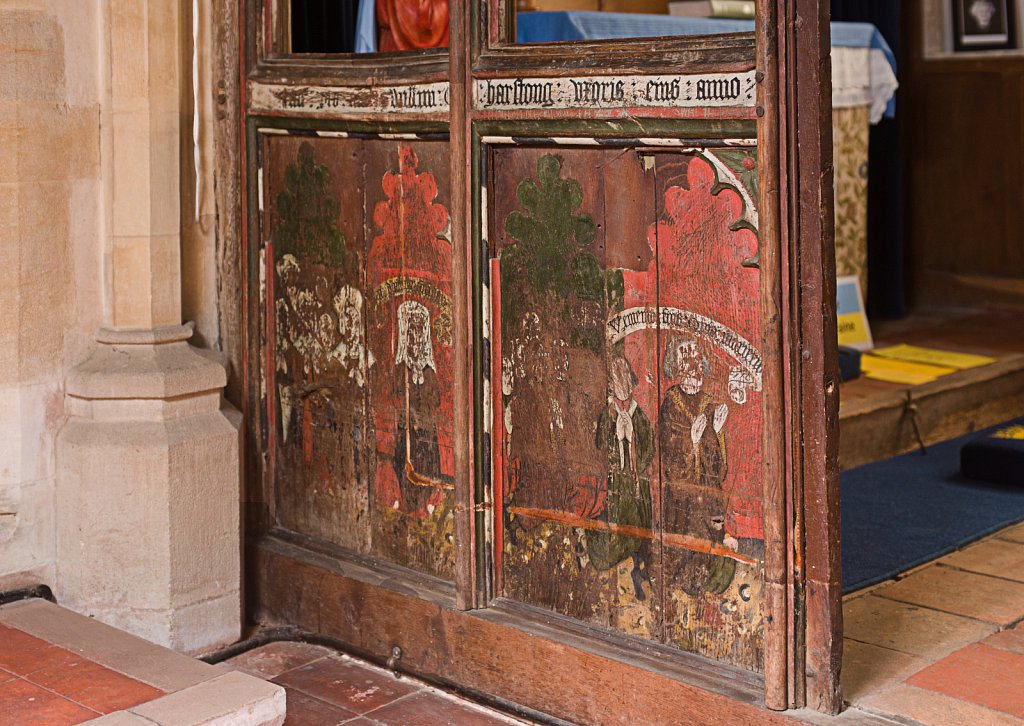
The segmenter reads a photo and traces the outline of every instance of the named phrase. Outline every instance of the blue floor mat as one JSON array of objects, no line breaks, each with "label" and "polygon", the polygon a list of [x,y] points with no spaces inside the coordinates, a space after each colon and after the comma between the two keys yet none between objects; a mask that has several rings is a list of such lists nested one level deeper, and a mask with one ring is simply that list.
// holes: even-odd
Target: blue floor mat
[{"label": "blue floor mat", "polygon": [[[915,452],[848,470],[841,474],[842,566],[843,592],[850,592],[890,578],[902,572],[952,551],[972,541],[1024,519],[1024,488],[985,484],[965,478],[960,473],[960,448],[977,433],[928,447],[926,455]],[[1024,423],[1023,418],[1010,423]]]}]

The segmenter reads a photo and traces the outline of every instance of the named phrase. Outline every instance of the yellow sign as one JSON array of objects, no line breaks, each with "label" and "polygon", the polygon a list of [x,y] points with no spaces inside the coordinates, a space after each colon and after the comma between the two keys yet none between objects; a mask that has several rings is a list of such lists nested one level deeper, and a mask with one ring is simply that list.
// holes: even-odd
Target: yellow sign
[{"label": "yellow sign", "polygon": [[997,431],[992,434],[991,438],[1020,440],[1024,440],[1024,425],[1014,425]]},{"label": "yellow sign", "polygon": [[907,385],[918,385],[933,381],[940,377],[955,372],[954,368],[898,360],[876,356],[872,354],[864,354],[861,359],[861,368],[863,376],[871,379]]},{"label": "yellow sign", "polygon": [[892,359],[938,366],[960,370],[987,365],[996,362],[995,358],[985,356],[926,348],[903,344],[882,348],[878,348],[872,351],[873,355]]},{"label": "yellow sign", "polygon": [[842,276],[837,278],[837,317],[838,339],[839,345],[851,347],[861,351],[870,350],[873,345],[869,324],[864,309],[863,301],[857,276]]}]

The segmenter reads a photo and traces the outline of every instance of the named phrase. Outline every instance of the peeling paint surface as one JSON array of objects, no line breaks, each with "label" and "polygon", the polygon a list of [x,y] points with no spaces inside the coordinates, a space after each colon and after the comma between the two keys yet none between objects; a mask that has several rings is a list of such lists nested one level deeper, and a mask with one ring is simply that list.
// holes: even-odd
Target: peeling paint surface
[{"label": "peeling paint surface", "polygon": [[[451,373],[451,257],[447,208],[447,147],[444,143],[268,135],[267,139],[268,256],[272,257],[272,371],[276,436],[274,482],[278,524],[285,528],[442,577],[453,576]],[[421,164],[419,154],[444,170],[439,179]]]},{"label": "peeling paint surface", "polygon": [[748,262],[757,255],[755,192],[742,186],[743,159],[722,159],[710,153],[637,155],[605,150],[498,147],[493,151],[489,223],[501,275],[490,282],[498,302],[501,398],[494,405],[500,496],[501,595],[623,632],[759,670],[764,649],[761,608],[763,543],[760,472],[761,429],[759,271]]}]

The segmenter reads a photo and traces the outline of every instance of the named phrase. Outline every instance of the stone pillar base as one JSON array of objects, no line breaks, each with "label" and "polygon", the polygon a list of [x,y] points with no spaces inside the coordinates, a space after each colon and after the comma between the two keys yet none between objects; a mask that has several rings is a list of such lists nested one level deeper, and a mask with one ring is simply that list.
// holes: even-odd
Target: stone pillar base
[{"label": "stone pillar base", "polygon": [[159,644],[192,654],[239,639],[241,622],[240,477],[241,416],[221,402],[226,376],[223,366],[187,343],[192,327],[178,326],[148,331],[100,331],[95,354],[69,374],[66,391],[69,419],[57,441],[57,598],[61,604]]}]

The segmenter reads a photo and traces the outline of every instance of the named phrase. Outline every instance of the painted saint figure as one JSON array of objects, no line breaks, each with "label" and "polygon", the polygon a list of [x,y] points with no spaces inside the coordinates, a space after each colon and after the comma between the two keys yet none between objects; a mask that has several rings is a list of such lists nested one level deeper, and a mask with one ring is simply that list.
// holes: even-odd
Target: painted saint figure
[{"label": "painted saint figure", "polygon": [[[663,360],[663,372],[667,380],[680,380],[668,389],[662,403],[659,417],[662,470],[665,487],[665,531],[690,535],[718,544],[734,545],[735,540],[725,537],[725,498],[723,487],[727,472],[726,438],[723,431],[729,408],[723,403],[715,406],[710,395],[703,390],[704,378],[711,373],[710,363],[696,339],[678,336],[668,341]],[[735,561],[721,556],[682,549],[671,549],[666,554],[666,573],[690,595],[706,592],[722,593],[731,582],[735,571]]]},{"label": "painted saint figure", "polygon": [[337,323],[340,339],[337,345],[328,353],[328,357],[336,359],[349,376],[360,388],[364,387],[367,368],[373,361],[373,356],[366,348],[364,341],[364,334],[362,318],[363,296],[358,289],[345,284],[333,298],[333,306],[337,316]]},{"label": "painted saint figure", "polygon": [[[605,511],[597,516],[614,524],[626,525],[649,530],[652,525],[651,491],[648,470],[654,457],[654,441],[650,420],[632,396],[638,380],[627,359],[620,357],[613,360],[610,367],[610,393],[607,405],[599,415],[597,429],[597,447],[605,451],[608,459],[607,495]],[[636,599],[645,600],[641,582],[649,578],[645,567],[650,551],[650,540],[616,533],[590,531],[587,538],[588,557],[598,569],[606,569],[632,556],[633,561],[632,578]]]},{"label": "painted saint figure", "polygon": [[433,513],[427,507],[442,478],[436,419],[441,400],[434,362],[429,311],[422,303],[408,299],[400,305],[397,312],[398,330],[394,381],[396,398],[400,403],[393,465],[400,487],[404,512],[420,516]]}]

